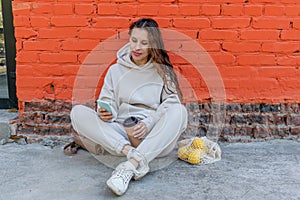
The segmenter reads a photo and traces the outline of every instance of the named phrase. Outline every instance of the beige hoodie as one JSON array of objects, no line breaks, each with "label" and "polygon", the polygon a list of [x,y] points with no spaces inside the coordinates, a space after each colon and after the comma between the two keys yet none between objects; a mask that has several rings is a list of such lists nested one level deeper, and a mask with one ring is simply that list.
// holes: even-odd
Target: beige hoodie
[{"label": "beige hoodie", "polygon": [[110,67],[106,75],[99,99],[109,102],[113,110],[117,115],[116,122],[122,123],[128,116],[135,116],[141,118],[146,125],[149,132],[154,125],[164,114],[170,105],[175,104],[180,104],[180,100],[176,94],[167,94],[162,90],[163,82],[156,69],[152,64],[151,60],[143,66],[138,66],[130,60],[130,49],[129,44],[127,44],[119,50],[117,54],[117,63]]}]

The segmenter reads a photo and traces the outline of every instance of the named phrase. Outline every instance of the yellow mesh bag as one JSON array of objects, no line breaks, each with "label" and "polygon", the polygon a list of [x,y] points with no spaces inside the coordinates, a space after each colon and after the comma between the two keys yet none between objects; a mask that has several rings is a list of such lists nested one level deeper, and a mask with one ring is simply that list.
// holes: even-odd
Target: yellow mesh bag
[{"label": "yellow mesh bag", "polygon": [[206,164],[211,163],[217,161],[221,159],[221,150],[218,144],[214,142],[211,141],[205,137],[196,137],[188,139],[187,139],[180,141],[179,140],[178,147],[179,145],[178,154],[178,158],[191,164],[202,164],[200,163]]}]

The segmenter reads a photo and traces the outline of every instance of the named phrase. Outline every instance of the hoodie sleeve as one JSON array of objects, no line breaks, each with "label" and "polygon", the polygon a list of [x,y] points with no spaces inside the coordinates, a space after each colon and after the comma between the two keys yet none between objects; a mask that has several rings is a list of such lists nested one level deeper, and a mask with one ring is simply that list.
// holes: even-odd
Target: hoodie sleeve
[{"label": "hoodie sleeve", "polygon": [[162,116],[166,113],[167,109],[173,105],[177,104],[181,104],[180,100],[177,94],[171,93],[173,94],[167,94],[163,89],[162,94],[162,102],[157,109],[156,112],[146,118],[142,120],[146,125],[149,132],[151,131],[154,126]]},{"label": "hoodie sleeve", "polygon": [[104,79],[104,83],[102,87],[101,92],[98,99],[108,102],[111,105],[113,113],[112,113],[116,118],[116,116],[118,112],[116,100],[115,96],[115,92],[113,83],[111,74],[111,70],[108,70],[108,71]]}]

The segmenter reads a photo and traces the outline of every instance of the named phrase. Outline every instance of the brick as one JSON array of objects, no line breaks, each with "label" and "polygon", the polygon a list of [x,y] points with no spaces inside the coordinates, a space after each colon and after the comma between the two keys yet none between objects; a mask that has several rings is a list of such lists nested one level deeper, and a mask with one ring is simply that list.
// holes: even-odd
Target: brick
[{"label": "brick", "polygon": [[216,64],[233,64],[235,61],[235,56],[234,56],[230,53],[225,53],[221,52],[223,53],[210,53],[211,56],[213,60]]},{"label": "brick", "polygon": [[73,50],[81,51],[86,50],[90,51],[96,47],[99,43],[99,41],[97,40],[79,39],[81,40],[76,39],[70,40],[71,39],[62,42],[62,50],[66,50],[75,51]]},{"label": "brick", "polygon": [[79,38],[86,39],[105,39],[109,38],[113,36],[116,36],[117,32],[116,30],[106,29],[100,29],[88,28],[84,28],[86,29],[81,29],[78,34]]},{"label": "brick", "polygon": [[33,3],[32,6],[32,10],[30,11],[36,14],[52,14],[53,12],[53,4],[51,3]]},{"label": "brick", "polygon": [[275,55],[263,54],[243,54],[238,56],[237,59],[239,65],[254,65],[258,66],[263,65],[274,65],[276,64],[275,59]]},{"label": "brick", "polygon": [[61,16],[55,16],[51,18],[51,23],[53,26],[64,27],[83,27],[88,25],[88,21],[89,21],[88,17],[80,16],[73,17],[67,16],[69,17]]},{"label": "brick", "polygon": [[261,16],[263,13],[263,6],[261,5],[245,5],[244,7],[244,11],[245,15],[254,16]]},{"label": "brick", "polygon": [[199,28],[206,28],[210,27],[210,23],[209,19],[205,18],[188,18],[190,19],[182,18],[174,18],[173,24],[175,28],[188,28],[192,29]]},{"label": "brick", "polygon": [[30,25],[29,17],[27,16],[15,16],[14,19],[14,26],[17,27],[29,27]]},{"label": "brick", "polygon": [[82,15],[90,15],[94,13],[94,5],[92,4],[85,4],[79,3],[81,4],[75,4],[75,14]]},{"label": "brick", "polygon": [[238,32],[233,30],[203,30],[201,31],[200,32],[200,38],[206,40],[217,40],[221,39],[226,40],[236,40],[238,37]]},{"label": "brick", "polygon": [[243,5],[239,5],[223,4],[221,8],[221,15],[228,16],[242,16],[243,14]]},{"label": "brick", "polygon": [[154,4],[149,5],[147,4],[140,4],[138,8],[138,15],[141,16],[157,16],[159,12],[160,8],[160,5]]},{"label": "brick", "polygon": [[38,59],[38,57],[37,52],[23,51],[19,52],[18,52],[16,57],[16,61],[19,63],[35,63]]},{"label": "brick", "polygon": [[160,6],[159,10],[158,15],[163,17],[166,16],[171,16],[178,15],[179,11],[178,5],[165,5]]},{"label": "brick", "polygon": [[239,17],[231,18],[220,17],[216,18],[210,18],[210,19],[212,23],[212,28],[225,29],[245,28],[250,26],[250,18],[237,18]]},{"label": "brick", "polygon": [[118,14],[122,16],[136,16],[138,11],[138,5],[134,4],[120,4],[118,7]]},{"label": "brick", "polygon": [[283,5],[265,5],[264,12],[265,15],[268,16],[284,16],[285,10],[285,6]]},{"label": "brick", "polygon": [[129,22],[128,18],[112,17],[99,17],[94,19],[96,22],[95,27],[100,28],[112,28],[110,27],[117,28],[128,28],[129,26]]},{"label": "brick", "polygon": [[12,1],[12,5],[13,15],[16,16],[22,15],[27,16],[29,16],[31,9],[31,4],[33,3],[29,2],[20,2]]},{"label": "brick", "polygon": [[50,23],[50,18],[41,16],[31,16],[30,19],[30,23],[32,27],[40,27],[38,28],[45,27],[49,27]]},{"label": "brick", "polygon": [[51,39],[58,38],[62,39],[67,38],[73,38],[77,36],[78,32],[77,28],[71,27],[59,27],[55,28],[41,28],[39,31],[39,38],[47,38]]},{"label": "brick", "polygon": [[300,126],[300,116],[288,116],[287,119],[287,125],[294,126]]},{"label": "brick", "polygon": [[299,16],[300,14],[300,7],[299,5],[295,5],[291,6],[290,5],[286,5],[285,8],[285,15],[288,16]]},{"label": "brick", "polygon": [[60,44],[60,42],[59,41],[47,40],[43,40],[41,41],[24,41],[23,44],[23,49],[27,51],[54,51],[59,50]]},{"label": "brick", "polygon": [[222,45],[222,49],[226,50],[224,51],[235,52],[259,52],[261,48],[261,46],[260,42],[238,42],[240,43],[234,42],[223,42]]},{"label": "brick", "polygon": [[281,33],[281,39],[284,40],[300,40],[300,30],[283,30]]},{"label": "brick", "polygon": [[69,15],[73,14],[73,4],[69,3],[55,3],[53,6],[53,13],[56,15]]},{"label": "brick", "polygon": [[185,16],[185,15],[192,16],[199,16],[200,12],[200,5],[197,4],[193,5],[185,4],[181,4],[179,7],[179,14]]},{"label": "brick", "polygon": [[202,42],[202,40],[200,44],[206,51],[211,52],[215,52],[220,50],[220,46],[219,42]]},{"label": "brick", "polygon": [[253,28],[268,29],[288,29],[290,25],[290,19],[282,18],[275,17],[277,18],[271,17],[264,17],[262,18],[254,18],[253,23]]},{"label": "brick", "polygon": [[77,61],[77,54],[73,53],[42,53],[38,56],[40,57],[40,61],[44,63],[76,63]]},{"label": "brick", "polygon": [[221,9],[220,5],[215,5],[206,4],[202,5],[200,10],[200,14],[206,16],[216,16],[220,15]]},{"label": "brick", "polygon": [[293,42],[280,42],[282,43],[276,42],[278,43],[263,43],[262,46],[262,51],[267,52],[272,52],[285,53],[289,53],[298,52],[300,50],[300,46],[299,43]]},{"label": "brick", "polygon": [[265,40],[277,40],[279,39],[280,31],[276,30],[242,30],[241,32],[241,36],[240,36],[242,40],[256,40],[260,41]]},{"label": "brick", "polygon": [[277,60],[277,64],[283,66],[295,66],[300,65],[300,56],[280,56],[282,57],[278,57]]},{"label": "brick", "polygon": [[27,28],[15,27],[15,37],[18,38],[22,38],[26,39],[35,37],[39,34],[37,32],[31,29]]},{"label": "brick", "polygon": [[293,28],[300,29],[300,19],[293,19],[292,24],[293,24]]},{"label": "brick", "polygon": [[98,14],[101,15],[116,15],[118,10],[117,4],[109,3],[100,3],[102,4],[98,4]]}]

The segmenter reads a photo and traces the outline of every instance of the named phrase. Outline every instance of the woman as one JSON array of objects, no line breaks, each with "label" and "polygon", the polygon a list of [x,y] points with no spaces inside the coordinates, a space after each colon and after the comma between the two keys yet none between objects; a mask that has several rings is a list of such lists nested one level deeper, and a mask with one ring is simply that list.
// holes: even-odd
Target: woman
[{"label": "woman", "polygon": [[[118,114],[114,119],[113,114],[100,107],[96,112],[90,108],[80,105],[75,106],[72,110],[71,114],[72,124],[74,128],[78,133],[95,142],[101,145],[105,150],[114,155],[123,156],[127,156],[127,161],[119,164],[113,172],[111,177],[107,181],[107,185],[115,194],[120,195],[125,193],[132,178],[136,180],[141,178],[149,172],[149,162],[158,157],[166,156],[173,150],[180,135],[185,130],[187,123],[187,113],[185,107],[181,105],[180,100],[182,97],[178,84],[177,78],[173,70],[173,67],[165,50],[158,24],[152,19],[146,18],[142,18],[132,24],[129,31],[130,38],[129,43],[120,49],[117,54],[117,63],[111,66],[106,75],[99,99],[110,103],[113,113]],[[141,139],[141,143],[135,148],[131,144],[122,123],[128,116],[134,116],[140,119],[139,123],[135,125],[133,134],[135,138]]]}]

